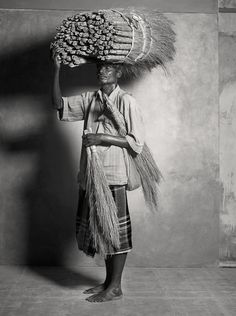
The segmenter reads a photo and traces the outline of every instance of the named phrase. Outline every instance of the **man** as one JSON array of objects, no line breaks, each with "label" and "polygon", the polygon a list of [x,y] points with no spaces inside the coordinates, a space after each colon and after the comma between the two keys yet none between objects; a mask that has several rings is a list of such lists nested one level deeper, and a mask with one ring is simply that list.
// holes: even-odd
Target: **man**
[{"label": "man", "polygon": [[[59,76],[61,64],[60,58],[57,54],[54,58],[54,69],[55,67],[53,90],[53,107],[58,110],[60,119],[66,121],[73,121],[84,120],[84,129],[91,130],[92,132],[83,136],[83,140],[80,166],[79,181],[80,185],[79,200],[79,209],[77,214],[76,229],[76,235],[79,249],[85,252],[87,255],[94,256],[96,251],[93,247],[91,232],[89,228],[89,210],[87,198],[85,191],[86,148],[95,145],[102,163],[106,178],[117,207],[117,214],[119,222],[119,228],[120,248],[108,253],[105,260],[106,270],[106,278],[104,283],[85,291],[86,294],[93,294],[86,299],[91,302],[101,302],[118,299],[122,298],[121,279],[128,252],[132,249],[131,230],[131,225],[126,193],[126,188],[130,171],[129,164],[128,152],[132,154],[138,154],[142,151],[143,145],[143,128],[142,119],[135,99],[130,95],[119,87],[118,81],[122,74],[122,69],[120,65],[101,63],[97,64],[97,76],[101,87],[98,91],[82,93],[76,96],[62,97],[59,82]],[[115,123],[109,114],[112,109],[122,115],[127,132],[125,136],[121,136],[118,131]],[[81,58],[81,64],[87,61]]]}]

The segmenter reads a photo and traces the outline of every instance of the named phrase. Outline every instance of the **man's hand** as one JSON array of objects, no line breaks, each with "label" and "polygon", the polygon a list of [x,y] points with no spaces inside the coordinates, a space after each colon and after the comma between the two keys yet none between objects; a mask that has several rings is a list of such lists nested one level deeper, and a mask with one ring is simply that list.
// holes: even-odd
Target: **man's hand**
[{"label": "man's hand", "polygon": [[99,134],[89,133],[88,134],[84,134],[82,137],[83,141],[83,145],[86,147],[89,147],[95,145],[95,146],[103,144],[102,143],[102,138],[103,134]]},{"label": "man's hand", "polygon": [[129,148],[129,144],[125,137],[119,136],[110,135],[101,133],[96,134],[90,133],[83,135],[83,144],[85,147],[89,147],[94,145],[97,146],[97,145],[104,146],[110,146],[112,145],[117,146],[123,148]]},{"label": "man's hand", "polygon": [[87,63],[87,60],[85,58],[79,57],[75,55],[72,56],[72,61],[69,65],[71,68],[82,65],[83,64]]},{"label": "man's hand", "polygon": [[56,69],[60,69],[62,60],[61,61],[61,57],[57,54],[54,54],[53,57],[54,65]]}]

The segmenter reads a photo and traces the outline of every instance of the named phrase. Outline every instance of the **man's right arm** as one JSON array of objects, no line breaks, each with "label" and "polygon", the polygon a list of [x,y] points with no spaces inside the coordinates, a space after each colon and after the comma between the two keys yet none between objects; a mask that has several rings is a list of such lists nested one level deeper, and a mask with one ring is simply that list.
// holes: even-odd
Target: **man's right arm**
[{"label": "man's right arm", "polygon": [[[54,78],[53,83],[52,100],[53,108],[59,112],[58,118],[63,121],[68,121],[73,122],[77,121],[84,120],[84,117],[87,105],[89,104],[88,101],[89,93],[84,93],[72,96],[63,97],[61,93],[59,78],[61,65],[61,58],[57,55],[53,55],[54,67]],[[78,57],[76,61],[76,65],[78,66],[84,63],[86,63],[86,59]],[[71,67],[73,65],[68,65]]]},{"label": "man's right arm", "polygon": [[59,111],[63,111],[63,101],[61,93],[59,78],[60,74],[61,60],[59,56],[57,55],[55,55],[53,59],[54,61],[54,78],[53,83],[52,100],[53,108]]}]

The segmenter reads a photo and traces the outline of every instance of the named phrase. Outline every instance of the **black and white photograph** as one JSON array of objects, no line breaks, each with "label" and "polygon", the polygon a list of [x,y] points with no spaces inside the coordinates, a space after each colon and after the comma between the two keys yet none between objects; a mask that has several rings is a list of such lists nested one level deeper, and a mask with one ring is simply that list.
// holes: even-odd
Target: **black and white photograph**
[{"label": "black and white photograph", "polygon": [[76,0],[23,0],[0,0],[0,292],[0,316],[236,316],[236,0]]}]

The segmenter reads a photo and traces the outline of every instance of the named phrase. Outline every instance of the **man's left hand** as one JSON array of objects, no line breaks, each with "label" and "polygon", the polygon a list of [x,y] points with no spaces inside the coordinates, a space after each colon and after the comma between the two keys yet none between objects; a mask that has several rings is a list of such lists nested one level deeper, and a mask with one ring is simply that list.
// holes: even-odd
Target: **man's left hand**
[{"label": "man's left hand", "polygon": [[102,134],[101,134],[87,133],[89,134],[84,134],[82,137],[83,141],[83,145],[86,147],[89,147],[94,145],[96,145],[94,146],[101,145],[102,141]]}]

